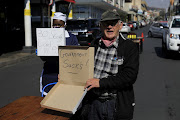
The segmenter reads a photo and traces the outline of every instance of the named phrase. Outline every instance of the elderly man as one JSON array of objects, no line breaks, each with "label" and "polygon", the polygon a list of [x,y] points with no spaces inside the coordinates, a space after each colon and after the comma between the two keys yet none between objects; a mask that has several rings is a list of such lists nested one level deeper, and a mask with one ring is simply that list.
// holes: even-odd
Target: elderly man
[{"label": "elderly man", "polygon": [[123,24],[118,13],[115,11],[109,10],[102,14],[100,22],[100,26],[102,33],[102,37],[92,42],[92,44],[95,48],[95,61],[94,74],[94,78],[87,80],[85,87],[89,90],[83,101],[83,107],[75,114],[79,117],[75,119],[94,120],[131,120],[133,117],[133,113],[135,104],[134,97],[133,85],[135,82],[137,77],[139,66],[139,55],[138,50],[136,46],[132,41],[124,39],[121,33],[119,35],[119,30],[121,29]]}]

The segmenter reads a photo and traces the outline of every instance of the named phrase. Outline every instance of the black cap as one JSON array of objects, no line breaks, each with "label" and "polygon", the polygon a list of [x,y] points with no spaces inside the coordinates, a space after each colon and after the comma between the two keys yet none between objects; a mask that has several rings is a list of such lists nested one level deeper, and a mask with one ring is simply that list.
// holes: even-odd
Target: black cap
[{"label": "black cap", "polygon": [[109,10],[105,12],[104,12],[101,17],[101,21],[100,19],[101,22],[111,20],[120,20],[120,17],[118,13],[114,10]]}]

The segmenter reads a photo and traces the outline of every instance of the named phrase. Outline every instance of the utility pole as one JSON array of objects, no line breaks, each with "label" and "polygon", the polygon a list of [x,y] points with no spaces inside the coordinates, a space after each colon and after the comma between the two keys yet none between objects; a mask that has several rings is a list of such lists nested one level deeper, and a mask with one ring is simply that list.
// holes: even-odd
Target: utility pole
[{"label": "utility pole", "polygon": [[72,7],[72,3],[69,3],[68,12],[69,10],[68,19],[73,19],[73,14]]},{"label": "utility pole", "polygon": [[48,5],[48,28],[49,28],[51,24],[50,11],[50,5]]},{"label": "utility pole", "polygon": [[35,51],[35,49],[32,45],[32,38],[31,23],[31,11],[30,4],[30,0],[25,0],[25,4],[24,15],[24,22],[25,26],[24,24],[25,30],[25,46],[23,46],[23,52],[30,53],[36,52]]},{"label": "utility pole", "polygon": [[50,11],[52,11],[51,20],[51,28],[53,26],[52,23],[53,25],[53,20],[54,14],[56,11],[56,9],[55,0],[53,0],[52,6],[52,10]]},{"label": "utility pole", "polygon": [[41,7],[40,5],[41,9],[41,27],[42,27],[46,26],[44,24],[44,5],[43,0],[40,0],[40,3]]}]

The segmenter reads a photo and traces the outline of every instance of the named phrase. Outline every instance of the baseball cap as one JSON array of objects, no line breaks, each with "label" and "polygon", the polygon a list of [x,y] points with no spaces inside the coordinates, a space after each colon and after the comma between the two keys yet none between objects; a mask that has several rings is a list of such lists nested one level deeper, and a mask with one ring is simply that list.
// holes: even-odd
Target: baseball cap
[{"label": "baseball cap", "polygon": [[100,21],[103,22],[103,21],[114,20],[120,20],[120,17],[118,13],[116,12],[118,11],[112,10],[108,10],[102,14],[101,19]]}]

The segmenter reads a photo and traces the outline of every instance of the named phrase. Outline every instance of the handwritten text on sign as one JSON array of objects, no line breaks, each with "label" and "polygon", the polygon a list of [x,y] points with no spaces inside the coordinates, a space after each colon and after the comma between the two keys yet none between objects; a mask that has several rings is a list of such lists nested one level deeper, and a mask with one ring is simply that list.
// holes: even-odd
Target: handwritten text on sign
[{"label": "handwritten text on sign", "polygon": [[37,55],[40,56],[58,56],[58,46],[64,46],[66,45],[64,28],[38,28],[36,29],[37,41]]},{"label": "handwritten text on sign", "polygon": [[62,49],[60,50],[59,50],[60,72],[60,76],[61,80],[68,84],[71,83],[75,84],[76,83],[83,83],[83,85],[88,78],[89,76],[89,62],[90,64],[89,54],[88,50],[78,49]]},{"label": "handwritten text on sign", "polygon": [[89,61],[88,57],[88,53],[86,51],[82,52],[84,51],[72,51],[74,50],[66,52],[66,50],[60,50],[59,56],[60,54],[60,59],[62,60],[61,65],[63,68],[64,69],[69,69],[69,73],[73,74],[77,74],[84,69],[86,68],[84,67],[88,67],[88,61]]}]

